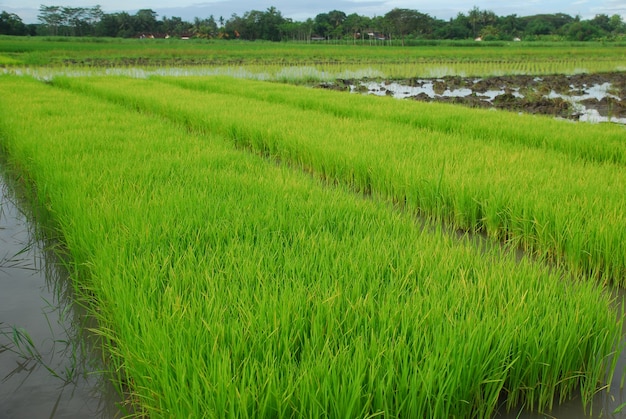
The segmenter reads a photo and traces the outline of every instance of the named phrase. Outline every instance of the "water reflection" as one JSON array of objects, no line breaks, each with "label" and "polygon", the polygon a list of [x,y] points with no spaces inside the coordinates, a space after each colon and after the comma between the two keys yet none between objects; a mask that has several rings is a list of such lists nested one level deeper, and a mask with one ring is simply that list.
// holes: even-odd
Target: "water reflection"
[{"label": "water reflection", "polygon": [[588,405],[586,411],[579,396],[560,404],[555,402],[552,411],[541,413],[526,411],[522,406],[507,413],[503,411],[496,415],[494,419],[549,419],[553,418],[564,419],[626,419],[626,407],[623,406],[626,401],[626,391],[620,388],[622,374],[626,366],[626,354],[622,353],[619,359],[616,367],[615,374],[609,388],[599,391],[595,396],[590,407]]},{"label": "water reflection", "polygon": [[[475,90],[472,85],[466,86],[445,86],[445,81],[441,79],[413,79],[410,84],[400,82],[372,81],[350,81],[349,88],[351,92],[360,92],[380,96],[391,96],[399,99],[418,98],[443,101],[453,98],[467,99],[469,104],[493,105],[498,98],[513,99],[524,99],[527,92],[522,92],[521,87],[492,88]],[[579,121],[592,123],[609,122],[621,124],[626,124],[626,117],[622,117],[618,109],[623,107],[621,98],[611,93],[616,89],[611,82],[591,83],[580,88],[571,87],[570,91],[558,93],[552,90],[545,94],[539,94],[537,90],[531,91],[531,96],[548,99],[561,99],[571,105],[573,118]],[[607,100],[613,101],[617,115],[611,115],[611,108],[602,103]],[[534,82],[542,82],[541,78],[536,78]],[[478,83],[479,79],[474,82]]]},{"label": "water reflection", "polygon": [[48,249],[50,245],[37,236],[27,215],[16,201],[14,192],[5,181],[4,172],[0,171],[0,418],[74,418],[108,418],[120,416],[116,407],[119,397],[107,380],[100,362],[95,338],[86,332],[87,320],[86,314],[74,304],[72,287],[66,273]]}]

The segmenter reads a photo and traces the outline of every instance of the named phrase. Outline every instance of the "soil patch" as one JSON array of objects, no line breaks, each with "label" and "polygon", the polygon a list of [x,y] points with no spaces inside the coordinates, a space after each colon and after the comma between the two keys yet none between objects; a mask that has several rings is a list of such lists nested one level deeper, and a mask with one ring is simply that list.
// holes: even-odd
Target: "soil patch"
[{"label": "soil patch", "polygon": [[338,80],[333,83],[325,83],[318,86],[322,88],[382,95],[386,95],[420,101],[453,103],[476,108],[493,108],[526,113],[547,115],[575,120],[599,121],[609,121],[626,124],[626,74],[621,72],[612,73],[532,76],[524,75],[497,76],[484,78],[451,76],[433,79],[421,78],[377,81],[367,80]]}]

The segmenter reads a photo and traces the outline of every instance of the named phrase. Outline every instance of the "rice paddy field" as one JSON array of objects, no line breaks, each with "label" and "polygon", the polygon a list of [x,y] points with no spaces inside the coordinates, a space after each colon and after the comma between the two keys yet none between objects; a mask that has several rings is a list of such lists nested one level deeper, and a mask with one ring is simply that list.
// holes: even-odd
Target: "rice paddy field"
[{"label": "rice paddy field", "polygon": [[123,72],[137,74],[146,72],[167,75],[212,75],[216,74],[297,83],[330,80],[337,78],[381,78],[439,77],[448,75],[479,76],[510,74],[542,74],[622,71],[626,70],[626,43],[519,43],[491,42],[477,43],[472,41],[442,42],[431,41],[417,47],[408,48],[366,44],[340,45],[321,43],[280,43],[224,41],[212,40],[140,40],[136,39],[8,37],[0,37],[0,65],[12,71],[33,73],[38,77],[51,77],[60,73],[107,74]]},{"label": "rice paddy field", "polygon": [[[0,147],[11,169],[30,188],[33,204],[45,211],[41,221],[58,236],[80,301],[96,317],[109,377],[124,398],[122,411],[133,417],[429,417],[490,418],[514,409],[547,412],[566,399],[579,398],[588,414],[594,413],[593,397],[624,372],[614,369],[622,349],[623,310],[617,291],[626,285],[626,137],[622,125],[573,123],[549,118],[336,92],[261,80],[258,65],[291,68],[291,62],[316,66],[313,49],[327,59],[336,50],[351,72],[370,64],[415,77],[414,61],[453,63],[470,71],[516,71],[507,65],[535,65],[549,73],[554,66],[605,65],[615,72],[624,62],[624,53],[617,48],[561,46],[512,47],[499,62],[495,57],[501,47],[423,47],[423,58],[412,60],[415,49],[371,48],[320,46],[277,46],[237,44],[227,54],[254,57],[238,66],[256,76],[188,75],[201,66],[130,69],[118,72],[55,61],[63,57],[117,60],[110,49],[125,57],[148,54],[141,43],[86,42],[46,49],[47,41],[28,41],[3,55],[30,65],[6,66],[0,82]],[[154,50],[187,58],[214,45],[180,43]],[[472,49],[466,61],[450,58],[464,48]],[[49,66],[35,64],[35,55]]]}]

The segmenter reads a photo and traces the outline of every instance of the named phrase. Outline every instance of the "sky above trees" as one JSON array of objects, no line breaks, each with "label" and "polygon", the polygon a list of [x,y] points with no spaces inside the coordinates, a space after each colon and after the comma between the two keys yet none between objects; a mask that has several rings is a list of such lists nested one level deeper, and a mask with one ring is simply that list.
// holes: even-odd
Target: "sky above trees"
[{"label": "sky above trees", "polygon": [[372,17],[381,16],[395,8],[405,8],[414,9],[438,19],[451,19],[459,13],[465,13],[475,6],[484,10],[489,10],[500,16],[514,15],[525,16],[546,13],[563,13],[588,19],[600,14],[612,15],[617,14],[626,20],[626,2],[622,0],[576,0],[572,1],[554,0],[511,0],[504,2],[500,0],[478,0],[471,2],[464,0],[332,0],[305,0],[301,1],[285,0],[137,0],[130,2],[126,0],[62,0],[54,2],[43,2],[39,0],[0,0],[0,9],[18,15],[26,23],[36,23],[40,4],[74,7],[91,7],[99,4],[105,13],[126,11],[132,14],[141,9],[152,9],[161,17],[180,17],[184,20],[192,20],[196,17],[206,17],[210,15],[227,18],[234,14],[240,15],[251,10],[265,10],[273,6],[280,10],[283,16],[298,21],[314,18],[318,14],[333,10],[340,10],[348,14],[353,13]]}]

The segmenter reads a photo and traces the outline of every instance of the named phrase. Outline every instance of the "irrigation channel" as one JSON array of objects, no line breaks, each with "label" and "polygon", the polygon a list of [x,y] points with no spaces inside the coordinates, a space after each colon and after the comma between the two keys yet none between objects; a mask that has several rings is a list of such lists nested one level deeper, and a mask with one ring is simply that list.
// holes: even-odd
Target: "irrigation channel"
[{"label": "irrigation channel", "polygon": [[7,175],[0,169],[0,419],[28,418],[108,418],[119,416],[116,404],[120,399],[102,372],[97,354],[89,337],[83,311],[73,303],[72,288],[68,276],[52,252],[46,250],[48,245],[36,231],[27,207],[19,202]]}]

